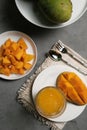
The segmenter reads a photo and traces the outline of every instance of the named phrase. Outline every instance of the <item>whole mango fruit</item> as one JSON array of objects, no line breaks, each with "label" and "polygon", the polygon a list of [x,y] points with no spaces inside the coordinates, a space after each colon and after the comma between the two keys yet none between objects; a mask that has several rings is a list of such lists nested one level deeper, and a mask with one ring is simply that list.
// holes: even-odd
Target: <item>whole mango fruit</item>
[{"label": "whole mango fruit", "polygon": [[37,1],[38,7],[44,16],[49,20],[54,23],[62,23],[67,21],[71,18],[72,12],[72,4],[71,0],[39,0]]}]

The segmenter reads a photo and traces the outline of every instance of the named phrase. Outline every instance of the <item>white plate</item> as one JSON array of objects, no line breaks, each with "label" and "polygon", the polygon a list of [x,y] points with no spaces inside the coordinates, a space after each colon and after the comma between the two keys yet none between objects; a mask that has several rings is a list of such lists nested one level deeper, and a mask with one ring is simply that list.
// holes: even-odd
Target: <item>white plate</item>
[{"label": "white plate", "polygon": [[36,63],[37,59],[37,49],[35,44],[31,38],[27,35],[21,32],[15,31],[8,31],[6,32],[5,32],[1,34],[0,35],[0,47],[3,43],[4,44],[5,41],[9,38],[14,41],[16,41],[20,38],[22,37],[25,41],[28,47],[27,52],[27,53],[32,54],[36,55],[35,56],[35,58],[29,63],[32,63],[32,68],[30,70],[26,71],[26,73],[22,75],[12,74],[9,76],[8,76],[1,74],[0,75],[1,78],[9,80],[13,80],[21,78],[29,74],[34,67]]},{"label": "white plate", "polygon": [[47,28],[52,28],[50,29],[55,28],[60,28],[71,24],[78,20],[85,12],[87,8],[87,0],[70,0],[72,1],[73,9],[72,16],[70,20],[64,23],[60,24],[53,24],[48,21],[41,16],[41,15],[38,11],[38,10],[34,8],[34,5],[32,0],[15,0],[15,4],[16,3],[18,9],[23,16],[30,22],[40,27]]},{"label": "white plate", "polygon": [[[37,77],[34,82],[32,89],[32,96],[34,101],[35,101],[35,97],[38,92],[43,88],[47,86],[56,86],[56,79],[57,77],[60,73],[65,71],[74,72],[81,78],[83,82],[87,85],[86,81],[84,76],[72,68],[67,66],[68,65],[53,65],[49,67],[41,72]],[[72,103],[67,102],[67,105],[65,110],[63,114],[58,117],[54,118],[47,118],[50,120],[57,122],[64,122],[69,121],[75,118],[80,115],[83,111],[85,109],[86,105],[81,106],[72,104]]]}]

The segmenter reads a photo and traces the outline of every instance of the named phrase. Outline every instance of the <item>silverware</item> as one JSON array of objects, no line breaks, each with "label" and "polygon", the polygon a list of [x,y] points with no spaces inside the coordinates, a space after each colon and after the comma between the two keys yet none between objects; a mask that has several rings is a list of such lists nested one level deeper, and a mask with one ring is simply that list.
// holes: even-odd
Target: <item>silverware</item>
[{"label": "silverware", "polygon": [[87,63],[83,60],[84,59],[79,56],[75,54],[69,49],[65,47],[64,46],[60,40],[56,43],[56,48],[61,52],[65,54],[67,54],[81,64],[85,67],[87,67]]},{"label": "silverware", "polygon": [[85,75],[87,75],[87,72],[85,70],[81,70],[79,67],[75,66],[71,63],[70,63],[62,58],[62,55],[58,52],[54,50],[51,49],[49,52],[49,56],[52,60],[56,61],[56,62],[61,60],[65,63],[71,67],[75,69],[81,73]]}]

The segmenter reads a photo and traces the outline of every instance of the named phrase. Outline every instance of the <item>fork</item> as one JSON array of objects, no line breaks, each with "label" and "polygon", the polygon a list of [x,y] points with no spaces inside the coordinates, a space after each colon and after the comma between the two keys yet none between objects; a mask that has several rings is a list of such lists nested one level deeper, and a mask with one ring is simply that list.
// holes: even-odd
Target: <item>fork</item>
[{"label": "fork", "polygon": [[63,43],[59,40],[56,44],[56,48],[61,52],[65,54],[67,54],[81,64],[85,67],[87,67],[87,63],[84,61],[83,60],[83,59],[75,54],[70,50],[69,50],[65,47],[64,47]]}]

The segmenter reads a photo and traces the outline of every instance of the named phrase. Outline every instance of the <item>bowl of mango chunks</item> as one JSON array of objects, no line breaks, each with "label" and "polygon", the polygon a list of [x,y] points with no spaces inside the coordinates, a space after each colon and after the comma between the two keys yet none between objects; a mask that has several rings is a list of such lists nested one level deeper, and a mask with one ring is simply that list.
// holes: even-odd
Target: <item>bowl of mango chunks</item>
[{"label": "bowl of mango chunks", "polygon": [[29,74],[34,67],[36,63],[37,59],[37,49],[35,44],[33,40],[27,35],[21,32],[15,31],[10,31],[0,34],[0,40],[1,38],[0,45],[0,77],[5,79],[12,80],[18,79],[23,77]]}]

